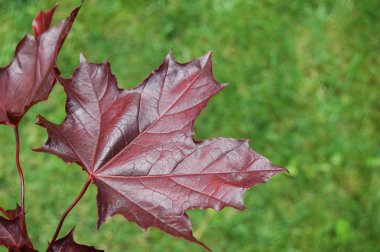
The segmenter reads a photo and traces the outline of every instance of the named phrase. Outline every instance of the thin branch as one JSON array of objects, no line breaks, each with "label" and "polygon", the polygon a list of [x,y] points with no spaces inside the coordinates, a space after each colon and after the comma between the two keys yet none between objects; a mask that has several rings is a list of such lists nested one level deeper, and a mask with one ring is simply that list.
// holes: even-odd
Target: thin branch
[{"label": "thin branch", "polygon": [[20,180],[21,192],[21,208],[22,214],[21,219],[24,231],[26,236],[28,237],[25,218],[25,182],[23,173],[22,168],[20,164],[20,147],[19,130],[18,125],[16,125],[12,128],[14,128],[14,132],[16,143],[16,163],[19,175]]},{"label": "thin branch", "polygon": [[87,190],[92,180],[92,176],[90,175],[87,180],[80,193],[74,201],[66,210],[63,214],[58,225],[54,235],[46,251],[48,252],[51,251],[52,247],[56,240],[62,227],[65,220],[65,219],[70,212],[77,204],[82,198]]}]

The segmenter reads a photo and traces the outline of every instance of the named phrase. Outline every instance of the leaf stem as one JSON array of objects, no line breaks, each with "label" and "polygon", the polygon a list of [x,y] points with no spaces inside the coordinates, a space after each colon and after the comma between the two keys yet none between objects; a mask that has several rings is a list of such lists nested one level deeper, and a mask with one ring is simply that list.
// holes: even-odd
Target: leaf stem
[{"label": "leaf stem", "polygon": [[49,252],[52,248],[52,247],[56,240],[62,227],[65,220],[65,219],[70,212],[77,204],[82,198],[87,190],[92,180],[92,176],[90,175],[87,180],[80,193],[74,201],[66,210],[63,214],[58,225],[54,235],[46,251]]},{"label": "leaf stem", "polygon": [[25,218],[25,182],[22,168],[20,162],[20,147],[19,128],[17,123],[13,128],[14,130],[15,139],[16,143],[16,156],[15,158],[20,180],[21,192],[21,210],[22,214],[21,219],[24,231],[26,236],[28,237]]}]

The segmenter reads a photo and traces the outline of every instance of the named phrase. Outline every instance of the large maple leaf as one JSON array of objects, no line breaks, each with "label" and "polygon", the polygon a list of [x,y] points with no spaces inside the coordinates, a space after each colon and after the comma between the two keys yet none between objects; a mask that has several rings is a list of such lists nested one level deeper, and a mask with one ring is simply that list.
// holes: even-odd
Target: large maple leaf
[{"label": "large maple leaf", "polygon": [[62,21],[56,26],[50,28],[50,23],[56,7],[46,12],[39,12],[32,24],[34,35],[26,35],[18,44],[13,58],[10,64],[4,68],[0,68],[0,124],[17,125],[26,112],[32,105],[42,100],[46,100],[55,82],[55,80],[52,68],[55,64],[57,56],[68,33],[75,19],[80,7],[73,10],[68,18]]},{"label": "large maple leaf", "polygon": [[21,216],[23,214],[20,207],[18,205],[17,208],[13,210],[5,210],[0,207],[0,211],[5,217],[0,216],[0,245],[7,247],[11,251],[16,251],[31,252],[35,251],[32,246],[31,242],[25,233],[23,228]]},{"label": "large maple leaf", "polygon": [[36,150],[57,155],[67,162],[76,162],[89,174],[89,178],[98,188],[97,202],[99,219],[98,225],[102,224],[106,218],[120,213],[129,220],[135,222],[144,229],[154,226],[174,236],[184,238],[207,247],[193,237],[191,224],[185,210],[197,208],[213,208],[218,210],[226,206],[243,209],[243,194],[247,188],[266,181],[274,175],[285,170],[270,163],[267,159],[250,149],[247,141],[224,138],[194,141],[193,123],[212,96],[225,87],[213,79],[211,53],[185,64],[176,63],[170,52],[161,66],[153,72],[136,88],[125,90],[118,89],[116,78],[111,72],[108,62],[101,64],[90,64],[82,56],[80,65],[69,79],[57,76],[58,81],[62,84],[68,97],[66,106],[67,116],[62,124],[56,125],[39,116],[39,124],[46,128],[49,136],[45,145]]}]

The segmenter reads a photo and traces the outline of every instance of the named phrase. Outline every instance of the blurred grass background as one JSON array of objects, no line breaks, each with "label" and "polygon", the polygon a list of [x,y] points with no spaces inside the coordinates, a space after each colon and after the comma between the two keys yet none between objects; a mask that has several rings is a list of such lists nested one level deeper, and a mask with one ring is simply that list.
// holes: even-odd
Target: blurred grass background
[{"label": "blurred grass background", "polygon": [[[195,210],[190,212],[196,237],[217,251],[380,251],[380,59],[380,2],[375,0],[301,1],[247,1],[243,0],[183,1],[174,0],[158,1],[113,1],[87,0],[84,5],[59,56],[58,66],[67,77],[78,64],[80,51],[92,62],[99,62],[109,59],[121,87],[126,88],[136,85],[161,63],[171,48],[177,60],[184,62],[194,59],[210,50],[214,51],[214,70],[217,81],[230,83],[229,87],[213,99],[196,123],[196,134],[199,139],[219,136],[251,139],[252,146],[275,163],[288,168],[291,174],[279,174],[267,184],[258,186],[248,191],[245,196],[247,211],[241,212],[228,208],[220,212]],[[64,119],[65,95],[60,85],[56,85],[48,101],[39,104],[29,111],[21,124],[22,163],[26,177],[27,196],[26,201],[29,231],[38,249],[45,249],[55,229],[61,214],[77,195],[86,179],[86,174],[76,165],[68,165],[54,156],[32,152],[30,148],[42,145],[46,138],[45,130],[33,124],[38,113],[57,123]],[[93,186],[65,222],[63,235],[76,225],[76,241],[110,251],[203,251],[199,246],[168,236],[155,228],[143,233],[135,224],[128,223],[121,217],[112,218],[96,232],[96,191]],[[10,62],[16,45],[25,33],[31,33],[31,21],[39,9],[47,9],[54,5],[55,1],[0,0],[0,65],[4,66]],[[19,200],[18,176],[14,162],[14,138],[10,127],[0,126],[0,206],[12,209]],[[80,1],[64,0],[56,13],[55,22],[66,16]]]}]

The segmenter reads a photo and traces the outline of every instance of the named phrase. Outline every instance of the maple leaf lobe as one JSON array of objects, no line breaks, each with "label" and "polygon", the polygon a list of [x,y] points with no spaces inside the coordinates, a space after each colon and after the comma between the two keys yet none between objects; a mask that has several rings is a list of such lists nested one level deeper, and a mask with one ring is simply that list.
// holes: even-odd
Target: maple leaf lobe
[{"label": "maple leaf lobe", "polygon": [[218,138],[195,142],[193,127],[195,120],[211,98],[225,86],[215,81],[212,72],[212,58],[210,53],[195,60],[184,64],[177,63],[170,52],[159,68],[153,72],[137,87],[127,90],[122,90],[117,87],[117,82],[107,62],[102,64],[90,64],[82,56],[80,65],[69,79],[57,76],[58,81],[62,84],[68,96],[66,106],[67,116],[62,124],[56,126],[40,116],[38,124],[46,128],[49,136],[45,145],[36,150],[57,155],[67,162],[76,162],[91,176],[98,189],[97,202],[99,219],[99,226],[109,217],[119,213],[144,229],[154,226],[174,236],[198,243],[208,249],[205,245],[193,237],[191,223],[185,211],[196,208],[212,208],[219,210],[226,206],[243,209],[243,194],[247,188],[264,182],[284,169],[271,164],[267,159],[249,148],[248,141],[224,138]]}]

